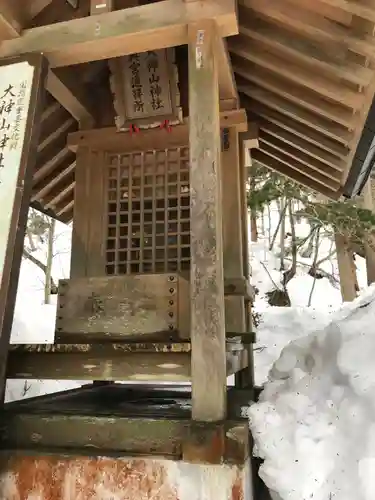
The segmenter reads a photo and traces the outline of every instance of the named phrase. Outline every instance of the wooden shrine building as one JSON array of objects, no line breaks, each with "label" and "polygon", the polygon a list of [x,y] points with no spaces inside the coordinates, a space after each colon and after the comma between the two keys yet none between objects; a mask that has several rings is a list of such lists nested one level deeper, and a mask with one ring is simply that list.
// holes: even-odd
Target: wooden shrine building
[{"label": "wooden shrine building", "polygon": [[[247,169],[254,160],[332,199],[357,194],[372,168],[372,123],[370,110],[375,93],[374,50],[375,0],[219,0],[28,0],[0,1],[0,361],[3,397],[6,379],[46,379],[87,381],[80,389],[4,404],[0,413],[0,499],[112,499],[183,500],[188,488],[190,500],[259,500],[252,488],[250,435],[244,409],[254,397],[251,309],[252,298],[247,237]],[[73,227],[70,279],[59,282],[55,343],[51,345],[9,345],[28,209],[30,205]],[[234,386],[226,383],[234,375]]]}]

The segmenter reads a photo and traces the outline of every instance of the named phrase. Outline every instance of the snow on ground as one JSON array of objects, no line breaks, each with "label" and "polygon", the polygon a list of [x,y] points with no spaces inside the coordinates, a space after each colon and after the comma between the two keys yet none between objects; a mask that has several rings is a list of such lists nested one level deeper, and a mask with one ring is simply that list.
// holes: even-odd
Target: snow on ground
[{"label": "snow on ground", "polygon": [[[53,343],[56,314],[56,296],[52,296],[50,305],[44,304],[44,274],[36,265],[28,260],[23,259],[21,267],[11,338],[11,343]],[[66,381],[22,380],[8,380],[6,390],[6,401],[12,401],[68,389],[80,386],[83,382]],[[61,223],[56,223],[56,228],[54,244],[54,255],[52,273],[55,280],[69,277],[71,240],[71,228]],[[34,256],[46,263],[45,246],[42,245],[40,250],[33,252]]]},{"label": "snow on ground", "polygon": [[[280,285],[282,274],[280,270],[279,254],[280,248],[277,243],[271,253],[268,249],[270,238],[277,225],[279,215],[277,205],[271,205],[271,229],[266,222],[264,228],[259,228],[259,238],[257,243],[250,243],[250,261],[252,270],[251,283],[259,290],[253,310],[261,315],[261,322],[256,331],[257,342],[255,346],[255,384],[261,386],[266,380],[273,363],[279,356],[283,348],[291,341],[307,335],[326,326],[329,322],[332,314],[341,308],[342,303],[339,283],[337,262],[335,258],[329,258],[318,267],[330,275],[331,279],[324,278],[315,280],[306,273],[311,265],[312,260],[298,256],[297,274],[287,286],[292,305],[290,308],[270,307],[267,301],[266,293]],[[361,290],[366,290],[366,272],[364,259],[357,257],[356,261],[358,281]],[[322,238],[319,250],[319,259],[326,257],[332,249],[330,239]],[[303,220],[296,225],[297,236],[302,239],[309,234],[310,226]],[[311,307],[307,307],[312,289]],[[286,232],[290,231],[288,224],[286,224]],[[287,259],[286,267],[291,264]]]},{"label": "snow on ground", "polygon": [[[249,407],[248,413],[255,442],[254,453],[265,460],[259,473],[267,485],[274,493],[275,500],[373,500],[375,496],[375,374],[373,367],[375,348],[373,326],[375,319],[375,286],[367,289],[364,259],[357,258],[357,271],[361,295],[354,303],[341,305],[340,291],[334,280],[322,279],[316,281],[310,308],[306,308],[314,279],[306,274],[306,265],[312,262],[300,257],[297,275],[288,286],[292,308],[272,308],[268,306],[265,294],[281,281],[276,249],[273,253],[267,252],[268,234],[262,234],[259,243],[251,245],[252,263],[252,282],[259,290],[254,309],[261,314],[261,322],[257,331],[257,343],[255,347],[256,384],[266,384],[258,402]],[[320,266],[334,278],[338,276],[337,262],[331,259]],[[329,253],[329,242],[324,240],[321,251],[323,256]],[[298,237],[304,231],[298,227]]]},{"label": "snow on ground", "polygon": [[375,478],[373,474],[375,466],[375,373],[373,366],[375,347],[373,327],[375,320],[375,285],[352,304],[347,304],[334,314],[328,326],[308,336],[302,336],[285,347],[279,359],[275,362],[264,390],[261,394],[259,403],[252,405],[248,412],[256,446],[255,451],[265,460],[260,473],[267,486],[278,493],[283,500],[373,500],[375,493]]}]

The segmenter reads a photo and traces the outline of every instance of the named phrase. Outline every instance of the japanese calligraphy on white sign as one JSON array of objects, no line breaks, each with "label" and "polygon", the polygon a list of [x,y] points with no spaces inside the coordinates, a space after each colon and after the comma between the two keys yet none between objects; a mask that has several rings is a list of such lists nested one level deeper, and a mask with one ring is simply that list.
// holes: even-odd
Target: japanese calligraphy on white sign
[{"label": "japanese calligraphy on white sign", "polygon": [[145,118],[150,118],[173,114],[173,109],[171,91],[170,74],[166,50],[151,51],[131,55],[125,57],[125,93],[126,115],[127,119],[134,120]]},{"label": "japanese calligraphy on white sign", "polygon": [[30,103],[34,71],[34,66],[24,61],[0,67],[0,208],[0,284],[3,271],[5,258],[18,179],[26,130],[26,125]]}]

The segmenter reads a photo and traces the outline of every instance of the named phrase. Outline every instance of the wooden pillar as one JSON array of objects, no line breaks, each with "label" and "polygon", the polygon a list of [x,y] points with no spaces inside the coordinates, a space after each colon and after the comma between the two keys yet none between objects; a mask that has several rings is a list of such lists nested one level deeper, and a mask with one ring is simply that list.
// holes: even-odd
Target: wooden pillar
[{"label": "wooden pillar", "polygon": [[70,277],[74,278],[105,275],[104,243],[105,239],[105,216],[106,212],[105,199],[105,156],[103,151],[93,151],[81,146],[77,151],[75,173],[75,196],[72,239],[71,264]]},{"label": "wooden pillar", "polygon": [[[226,187],[222,191],[223,239],[223,257],[224,275],[226,279],[244,279],[243,258],[242,220],[240,174],[239,159],[239,147],[238,132],[234,129],[230,129],[228,138],[229,142],[229,149],[222,152],[221,163],[222,161],[222,185]],[[226,325],[230,324],[235,332],[245,332],[245,318],[244,301],[242,297],[233,297],[229,296],[225,298]]]},{"label": "wooden pillar", "polygon": [[[222,185],[226,188],[222,190],[223,214],[223,247],[224,275],[226,279],[244,279],[249,277],[245,275],[245,262],[248,258],[247,225],[246,189],[245,170],[240,153],[239,134],[235,129],[230,129],[228,139],[229,146],[227,150],[222,152]],[[225,317],[227,328],[230,324],[232,331],[243,333],[251,330],[248,318],[248,309],[243,297],[237,296],[227,296],[225,300]],[[253,365],[251,344],[248,349],[248,367],[237,373],[235,378],[237,386],[248,387],[253,385],[252,367]]]},{"label": "wooden pillar", "polygon": [[192,416],[195,421],[222,421],[226,415],[226,370],[224,292],[222,236],[222,220],[220,152],[219,104],[217,66],[215,46],[217,36],[216,25],[212,20],[193,24],[188,27],[189,39],[189,110],[191,170],[190,176],[191,196],[191,332],[192,354]]}]

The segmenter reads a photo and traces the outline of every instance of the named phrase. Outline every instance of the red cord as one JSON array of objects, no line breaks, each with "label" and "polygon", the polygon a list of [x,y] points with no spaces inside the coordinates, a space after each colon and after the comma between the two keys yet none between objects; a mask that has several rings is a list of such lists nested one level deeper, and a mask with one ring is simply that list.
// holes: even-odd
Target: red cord
[{"label": "red cord", "polygon": [[140,132],[139,128],[135,125],[131,124],[129,128],[129,132],[131,136],[134,133],[138,133]]},{"label": "red cord", "polygon": [[169,124],[169,120],[163,120],[165,121],[161,123],[160,128],[163,129],[165,128],[169,134],[172,130],[171,126]]}]

